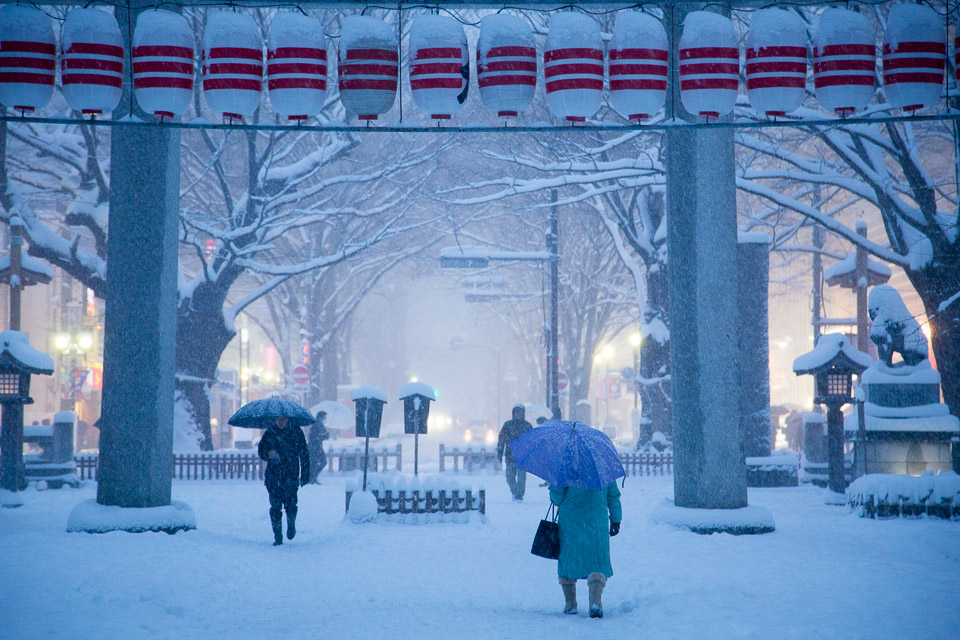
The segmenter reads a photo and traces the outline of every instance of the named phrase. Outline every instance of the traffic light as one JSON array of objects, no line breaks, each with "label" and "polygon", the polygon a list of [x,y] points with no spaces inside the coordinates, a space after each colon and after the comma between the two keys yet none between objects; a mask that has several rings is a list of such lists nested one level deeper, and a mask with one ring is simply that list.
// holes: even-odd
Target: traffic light
[{"label": "traffic light", "polygon": [[301,343],[301,364],[305,365],[309,365],[309,358],[310,344],[308,340],[302,338]]}]

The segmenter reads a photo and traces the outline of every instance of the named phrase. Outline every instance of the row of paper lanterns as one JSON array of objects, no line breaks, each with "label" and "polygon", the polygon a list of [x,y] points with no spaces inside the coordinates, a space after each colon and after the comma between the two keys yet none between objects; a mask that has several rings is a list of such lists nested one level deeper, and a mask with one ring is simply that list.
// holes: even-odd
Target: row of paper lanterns
[{"label": "row of paper lanterns", "polygon": [[[144,112],[171,119],[185,112],[194,96],[194,34],[183,16],[161,9],[140,13],[133,36],[131,56],[135,97]],[[884,37],[881,66],[886,101],[908,112],[935,104],[941,95],[946,61],[945,33],[939,14],[924,5],[897,5],[891,9]],[[68,106],[87,115],[112,111],[121,99],[125,47],[115,17],[99,9],[73,9],[63,24],[60,64],[62,89]],[[259,29],[250,15],[221,11],[207,17],[201,55],[201,87],[208,107],[222,117],[240,120],[253,114],[260,102],[264,75],[263,45]],[[777,9],[755,11],[746,41],[745,72],[747,95],[753,108],[769,116],[785,115],[799,108],[805,96],[808,48],[805,24],[793,13]],[[542,58],[547,104],[555,116],[581,122],[599,110],[605,85],[603,40],[597,22],[578,11],[552,15]],[[846,116],[866,108],[874,93],[876,58],[875,34],[866,16],[843,8],[824,10],[813,44],[814,85],[819,102],[826,110]],[[679,92],[686,110],[705,119],[714,119],[733,111],[739,88],[740,53],[733,21],[718,14],[700,11],[687,14],[678,49]],[[274,18],[268,36],[265,72],[267,89],[274,111],[291,120],[303,120],[321,111],[327,83],[327,50],[320,23],[299,13],[280,13]],[[639,11],[622,11],[617,17],[607,60],[610,105],[628,120],[643,121],[662,108],[667,91],[669,53],[666,34],[659,20]],[[362,120],[373,120],[393,108],[399,83],[398,41],[395,29],[384,21],[366,16],[349,16],[343,22],[338,53],[339,95],[346,109]],[[410,30],[409,61],[410,88],[416,105],[433,119],[448,119],[463,106],[471,79],[467,40],[461,24],[448,16],[426,15],[415,18]],[[55,85],[57,53],[49,16],[31,7],[10,5],[0,8],[0,104],[28,113],[47,105]],[[519,17],[497,13],[482,19],[476,56],[479,93],[484,106],[504,118],[519,116],[534,100],[538,73],[537,51],[531,27]]]}]

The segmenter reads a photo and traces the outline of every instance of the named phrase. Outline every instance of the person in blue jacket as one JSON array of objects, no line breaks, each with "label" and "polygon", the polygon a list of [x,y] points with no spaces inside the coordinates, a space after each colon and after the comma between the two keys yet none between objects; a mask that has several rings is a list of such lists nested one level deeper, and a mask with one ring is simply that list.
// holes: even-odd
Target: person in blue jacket
[{"label": "person in blue jacket", "polygon": [[560,549],[558,564],[558,576],[565,600],[564,614],[574,614],[578,612],[576,596],[576,580],[587,579],[591,618],[603,618],[601,596],[607,580],[613,573],[611,563],[609,538],[618,534],[622,517],[620,494],[615,482],[611,482],[603,489],[550,486],[549,490],[551,502],[558,506]]}]

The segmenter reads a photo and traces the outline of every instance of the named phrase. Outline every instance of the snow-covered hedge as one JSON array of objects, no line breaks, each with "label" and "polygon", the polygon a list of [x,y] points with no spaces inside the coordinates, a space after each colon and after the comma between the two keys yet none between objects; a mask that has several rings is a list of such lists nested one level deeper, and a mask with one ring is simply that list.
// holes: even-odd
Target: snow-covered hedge
[{"label": "snow-covered hedge", "polygon": [[960,520],[960,475],[950,471],[935,475],[929,472],[917,477],[913,476],[889,474],[868,474],[859,478],[847,488],[848,502],[860,517],[880,518],[920,516],[925,514],[947,519]]}]

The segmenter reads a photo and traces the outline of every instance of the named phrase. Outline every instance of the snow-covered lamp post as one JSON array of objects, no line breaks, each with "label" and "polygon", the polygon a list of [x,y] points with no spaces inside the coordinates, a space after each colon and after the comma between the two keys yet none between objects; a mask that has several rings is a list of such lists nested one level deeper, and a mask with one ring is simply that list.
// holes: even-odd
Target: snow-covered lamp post
[{"label": "snow-covered lamp post", "polygon": [[[16,492],[25,488],[25,472],[23,458],[23,405],[34,402],[29,396],[31,374],[52,375],[54,362],[50,356],[35,349],[30,345],[27,336],[20,331],[8,330],[0,333],[0,403],[2,407],[2,434],[0,438],[2,453],[0,460],[0,489]],[[10,501],[5,498],[1,502],[5,505],[19,506],[19,500]]]},{"label": "snow-covered lamp post", "polygon": [[827,405],[828,440],[827,445],[829,476],[828,488],[833,495],[827,499],[845,494],[846,486],[843,453],[843,423],[842,406],[852,401],[852,375],[861,375],[874,361],[870,356],[854,348],[842,334],[827,334],[822,336],[813,350],[794,360],[793,369],[796,375],[810,374],[815,376],[816,384],[815,402]]},{"label": "snow-covered lamp post", "polygon": [[356,437],[365,437],[365,446],[363,476],[363,491],[366,491],[369,451],[369,441],[370,437],[379,438],[383,407],[387,402],[387,397],[383,390],[375,386],[364,386],[353,390],[352,399],[356,404]]},{"label": "snow-covered lamp post", "polygon": [[400,391],[399,397],[404,403],[404,426],[406,434],[413,434],[415,438],[414,463],[414,475],[418,476],[418,453],[419,447],[418,442],[419,434],[426,434],[430,402],[435,401],[435,393],[432,387],[422,382],[410,382],[403,386]]}]

